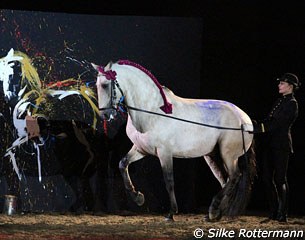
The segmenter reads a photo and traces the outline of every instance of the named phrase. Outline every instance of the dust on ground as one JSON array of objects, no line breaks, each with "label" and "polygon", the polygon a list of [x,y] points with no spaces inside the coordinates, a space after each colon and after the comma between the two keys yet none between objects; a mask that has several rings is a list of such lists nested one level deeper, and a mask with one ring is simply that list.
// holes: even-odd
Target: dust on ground
[{"label": "dust on ground", "polygon": [[[250,236],[254,230],[265,230],[269,232],[280,230],[288,232],[296,231],[303,232],[303,236],[296,238],[285,237],[281,239],[304,239],[305,225],[305,217],[290,217],[288,223],[279,223],[275,221],[271,221],[263,223],[266,217],[262,216],[247,215],[232,219],[223,219],[217,222],[205,222],[203,214],[179,214],[175,216],[175,221],[166,221],[162,215],[143,214],[135,215],[120,215],[104,214],[99,216],[88,214],[77,215],[69,214],[53,214],[18,214],[11,216],[0,214],[0,239],[25,239],[29,240],[34,239],[74,240],[79,239],[91,240],[98,239],[112,240],[121,239],[196,239],[193,232],[197,229],[197,238],[201,236],[203,229],[203,237],[200,239],[244,239],[238,236],[240,229],[244,229],[249,231],[247,239],[260,239],[257,237]],[[224,234],[220,231],[232,231],[236,231],[233,238],[223,236],[218,238],[216,234]],[[209,229],[216,229],[213,233],[209,233]],[[266,239],[279,239],[278,235],[277,238],[263,238]]]}]

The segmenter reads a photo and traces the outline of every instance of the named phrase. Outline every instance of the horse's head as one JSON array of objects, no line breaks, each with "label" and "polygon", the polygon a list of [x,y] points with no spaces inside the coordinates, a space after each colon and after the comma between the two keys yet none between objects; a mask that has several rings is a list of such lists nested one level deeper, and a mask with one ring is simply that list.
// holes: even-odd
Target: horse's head
[{"label": "horse's head", "polygon": [[[98,101],[98,105],[100,113],[100,118],[108,120],[112,120],[116,117],[118,109],[122,104],[124,97],[123,93],[116,79],[116,72],[110,69],[112,64],[111,62],[104,68],[95,64],[91,64],[98,73],[96,82]],[[115,91],[118,89],[120,91]]]},{"label": "horse's head", "polygon": [[14,55],[14,51],[15,50],[11,49],[6,56],[0,59],[0,80],[2,83],[3,92],[6,100],[9,102],[18,97],[18,94],[20,90],[20,82],[18,78],[20,78],[21,77],[14,73],[17,71],[16,68],[20,67],[20,63],[23,58],[19,56]]}]

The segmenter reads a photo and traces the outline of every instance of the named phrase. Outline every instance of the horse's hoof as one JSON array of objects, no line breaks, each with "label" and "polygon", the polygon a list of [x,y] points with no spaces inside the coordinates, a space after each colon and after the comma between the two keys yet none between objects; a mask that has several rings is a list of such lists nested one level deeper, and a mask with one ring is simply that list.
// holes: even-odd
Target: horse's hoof
[{"label": "horse's hoof", "polygon": [[138,206],[142,206],[144,204],[145,200],[145,199],[144,195],[140,192],[138,190],[136,197],[135,196],[135,201]]},{"label": "horse's hoof", "polygon": [[212,219],[208,216],[210,215],[205,215],[207,216],[203,216],[205,217],[203,218],[205,222],[212,222],[210,223],[215,222],[219,221],[220,218],[214,218]]},{"label": "horse's hoof", "polygon": [[210,222],[215,222],[221,219],[221,211],[219,210],[215,210],[210,212],[209,213],[207,217],[208,218]]},{"label": "horse's hoof", "polygon": [[165,216],[165,221],[172,222],[174,221],[173,214],[167,214],[169,215]]},{"label": "horse's hoof", "polygon": [[205,215],[203,219],[204,219],[205,222],[211,222],[210,217],[209,219],[209,215]]}]

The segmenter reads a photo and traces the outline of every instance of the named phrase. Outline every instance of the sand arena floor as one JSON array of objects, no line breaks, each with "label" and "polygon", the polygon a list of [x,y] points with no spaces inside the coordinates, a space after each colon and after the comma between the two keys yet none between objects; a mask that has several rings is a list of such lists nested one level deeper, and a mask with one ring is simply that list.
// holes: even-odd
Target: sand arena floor
[{"label": "sand arena floor", "polygon": [[[263,231],[288,230],[289,234],[293,230],[305,232],[305,217],[290,217],[288,223],[280,223],[273,221],[262,223],[266,218],[262,216],[246,215],[233,220],[226,219],[213,223],[204,221],[203,214],[180,214],[175,216],[175,222],[169,222],[165,221],[162,215],[141,214],[141,215],[128,214],[122,215],[111,215],[105,214],[97,216],[89,214],[78,215],[66,214],[33,214],[6,216],[8,215],[0,214],[0,239],[12,239],[16,240],[21,239],[58,239],[62,240],[81,239],[108,239],[112,240],[121,239],[196,239],[193,232],[197,229],[199,236],[203,233],[202,239],[244,239],[238,236],[240,229],[244,229],[247,231],[254,231],[254,229]],[[234,230],[234,238],[218,237],[215,236],[225,229],[227,231]],[[292,238],[286,237],[281,239],[305,239],[304,236],[300,238]],[[256,237],[249,237],[245,239],[260,239]],[[278,238],[260,238],[263,239],[280,239]]]}]

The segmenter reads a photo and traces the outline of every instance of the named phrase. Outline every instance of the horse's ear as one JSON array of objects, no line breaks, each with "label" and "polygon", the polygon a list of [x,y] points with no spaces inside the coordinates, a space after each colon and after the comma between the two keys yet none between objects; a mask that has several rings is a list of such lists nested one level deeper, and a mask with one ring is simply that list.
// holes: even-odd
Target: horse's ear
[{"label": "horse's ear", "polygon": [[111,69],[113,63],[111,60],[104,69],[106,70],[104,71],[107,71]]},{"label": "horse's ear", "polygon": [[14,50],[15,49],[11,48],[8,53],[6,57],[7,61],[20,61],[24,58],[23,57],[19,56],[14,56]]},{"label": "horse's ear", "polygon": [[11,48],[8,53],[7,56],[8,57],[13,57],[14,55],[14,50],[15,49]]}]

